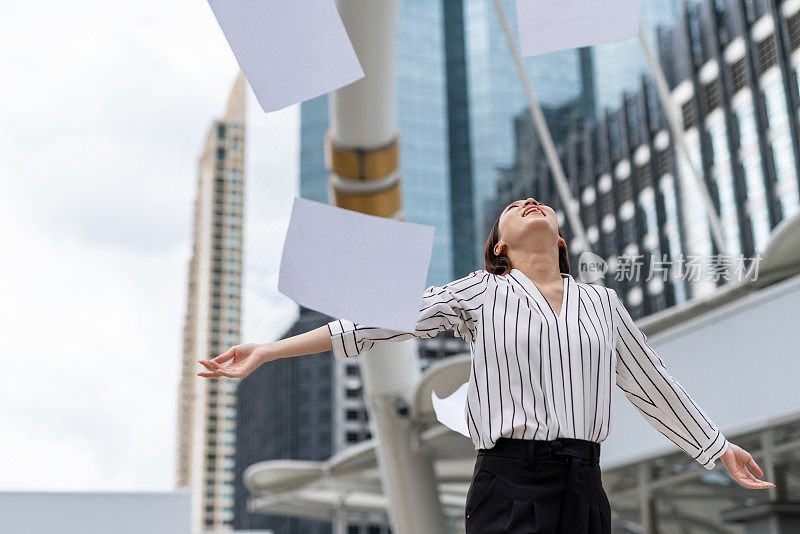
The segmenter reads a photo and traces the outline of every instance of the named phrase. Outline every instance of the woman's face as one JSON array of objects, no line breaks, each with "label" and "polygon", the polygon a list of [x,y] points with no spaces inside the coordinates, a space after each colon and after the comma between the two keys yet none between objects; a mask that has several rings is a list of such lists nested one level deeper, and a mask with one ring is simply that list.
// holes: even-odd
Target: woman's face
[{"label": "woman's face", "polygon": [[541,234],[552,237],[554,244],[560,239],[558,232],[558,219],[554,210],[549,206],[539,203],[536,199],[528,198],[528,199],[515,201],[506,206],[500,216],[499,227],[500,242],[495,247],[495,254],[503,253],[502,243],[513,249],[518,249],[532,233]]}]

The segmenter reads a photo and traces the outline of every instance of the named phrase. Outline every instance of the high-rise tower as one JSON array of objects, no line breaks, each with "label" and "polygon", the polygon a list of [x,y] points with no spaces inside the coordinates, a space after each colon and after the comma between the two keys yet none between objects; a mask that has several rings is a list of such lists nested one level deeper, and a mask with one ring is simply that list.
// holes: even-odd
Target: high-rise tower
[{"label": "high-rise tower", "polygon": [[246,85],[244,77],[239,75],[230,94],[224,117],[214,121],[208,133],[199,163],[194,213],[193,250],[189,266],[187,306],[184,325],[181,375],[179,394],[176,485],[192,491],[193,532],[221,529],[232,524],[233,512],[236,389],[238,381],[227,379],[201,379],[196,376],[198,359],[212,358],[240,341],[240,318],[241,314],[245,124],[244,119]]}]

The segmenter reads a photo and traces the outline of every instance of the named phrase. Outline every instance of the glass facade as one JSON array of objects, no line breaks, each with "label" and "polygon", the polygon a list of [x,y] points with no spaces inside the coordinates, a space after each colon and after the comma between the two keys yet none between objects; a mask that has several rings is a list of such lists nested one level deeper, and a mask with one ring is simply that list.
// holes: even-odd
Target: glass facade
[{"label": "glass facade", "polygon": [[709,115],[706,121],[706,128],[709,134],[712,150],[713,171],[719,197],[721,226],[728,253],[741,254],[741,237],[739,229],[731,161],[728,146],[728,134],[722,111],[717,110]]},{"label": "glass facade", "polygon": [[[710,1],[688,4],[675,26],[661,30],[658,41],[663,69],[669,75],[673,102],[681,112],[684,142],[690,158],[686,159],[674,144],[649,80],[645,80],[637,93],[619,98],[617,107],[584,124],[577,133],[560,142],[559,151],[572,188],[573,197],[582,199],[581,217],[595,253],[606,259],[610,273],[615,274],[617,256],[642,255],[654,265],[662,255],[670,262],[670,281],[663,285],[649,279],[639,282],[606,275],[606,282],[624,296],[633,316],[642,316],[695,297],[711,293],[730,278],[714,274],[722,272],[713,255],[721,253],[714,244],[702,186],[692,168],[696,167],[719,211],[727,261],[744,261],[747,267],[767,246],[774,226],[798,212],[798,111],[800,104],[795,70],[800,62],[800,4],[785,4],[780,12],[786,23],[776,28],[764,1],[743,13],[735,11],[737,4]],[[498,206],[529,194],[541,199],[563,212],[546,162],[531,162],[522,143],[518,140],[516,159],[498,183]],[[561,228],[569,243],[573,231],[567,226]],[[517,134],[520,140],[532,134],[521,128]],[[527,129],[533,128],[519,116],[516,120]],[[774,36],[775,31],[787,32],[786,36]]]},{"label": "glass facade", "polygon": [[[475,222],[476,226],[475,268],[482,267],[483,242],[487,232],[486,221],[494,215],[486,211],[492,209],[497,183],[503,169],[514,165],[515,151],[514,117],[527,109],[523,92],[492,2],[482,0],[465,0],[465,44],[468,61],[469,119],[471,138]],[[591,118],[602,109],[599,105],[617,104],[623,91],[636,91],[641,83],[641,76],[647,69],[637,38],[618,43],[610,43],[588,48],[567,50],[526,58],[524,61],[556,142],[560,141],[558,134],[559,130],[568,131],[570,121],[579,123],[583,118]],[[678,0],[665,0],[658,2],[642,2],[642,23],[648,32],[654,33],[656,25],[673,21],[679,4]],[[514,0],[503,0],[512,28],[517,26]],[[547,115],[547,110],[561,111]]]},{"label": "glass facade", "polygon": [[443,11],[442,2],[427,0],[399,1],[400,14],[398,27],[397,90],[397,124],[400,134],[400,171],[402,179],[403,208],[408,221],[436,227],[428,279],[430,284],[443,284],[455,278],[452,271],[453,259],[452,233],[450,211],[450,180],[448,160],[448,119]]},{"label": "glass facade", "polygon": [[[594,62],[594,82],[598,110],[618,107],[620,94],[637,91],[641,83],[641,75],[650,72],[638,39],[636,37],[620,41],[592,46],[592,55]],[[641,16],[640,21],[652,46],[657,42],[656,27],[667,26],[674,22],[679,14],[682,3],[676,0],[641,1]]]}]

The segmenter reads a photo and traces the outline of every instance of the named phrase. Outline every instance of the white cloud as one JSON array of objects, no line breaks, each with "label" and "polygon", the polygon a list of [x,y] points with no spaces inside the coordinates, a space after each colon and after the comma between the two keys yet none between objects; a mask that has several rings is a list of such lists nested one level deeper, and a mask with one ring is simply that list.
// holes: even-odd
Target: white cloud
[{"label": "white cloud", "polygon": [[[94,0],[79,3],[10,1],[0,19],[0,48],[14,52],[0,55],[4,86],[0,94],[0,355],[4,378],[0,396],[5,415],[0,430],[0,490],[168,490],[173,488],[177,390],[197,160],[211,119],[221,114],[238,67],[206,3],[182,0],[111,3]],[[248,206],[263,206],[266,214],[247,213],[246,247],[263,243],[270,254],[245,251],[251,278],[266,281],[246,300],[259,338],[245,340],[266,341],[279,335],[291,322],[292,303],[276,293],[273,281],[290,201],[296,187],[296,162],[289,164],[296,135],[297,108],[266,116],[250,106],[256,133],[275,143],[251,151],[253,173],[247,181]]]}]

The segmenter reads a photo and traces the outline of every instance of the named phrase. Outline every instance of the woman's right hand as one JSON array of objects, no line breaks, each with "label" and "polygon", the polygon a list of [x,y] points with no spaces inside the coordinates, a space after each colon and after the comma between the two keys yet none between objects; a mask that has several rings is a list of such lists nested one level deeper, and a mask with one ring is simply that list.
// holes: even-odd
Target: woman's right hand
[{"label": "woman's right hand", "polygon": [[232,378],[244,378],[248,376],[263,363],[271,360],[269,353],[269,344],[248,343],[234,346],[222,354],[210,360],[197,360],[209,371],[200,371],[196,375],[207,378],[227,377]]}]

